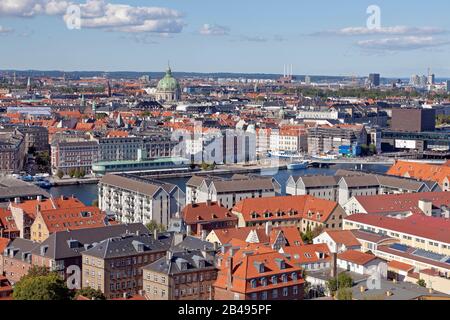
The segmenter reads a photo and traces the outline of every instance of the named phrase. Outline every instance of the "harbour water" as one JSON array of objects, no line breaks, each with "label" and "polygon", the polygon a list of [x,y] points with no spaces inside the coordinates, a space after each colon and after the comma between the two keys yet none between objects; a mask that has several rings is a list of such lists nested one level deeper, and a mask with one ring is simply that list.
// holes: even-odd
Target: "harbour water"
[{"label": "harbour water", "polygon": [[[302,170],[281,170],[275,173],[273,172],[267,175],[273,176],[282,186],[282,194],[285,194],[286,183],[291,175],[297,176],[310,175],[334,175],[338,169],[355,169],[354,165],[339,164],[339,165],[330,166],[329,168],[310,168]],[[97,185],[93,184],[88,184],[86,185],[76,185],[52,187],[49,191],[53,197],[58,197],[62,195],[67,196],[75,196],[87,205],[91,205],[93,201],[97,199]],[[378,165],[365,165],[362,170],[373,172],[384,173],[388,170],[388,166]],[[186,188],[185,184],[190,178],[172,178],[170,179],[164,179],[164,181],[178,185],[184,192]]]}]

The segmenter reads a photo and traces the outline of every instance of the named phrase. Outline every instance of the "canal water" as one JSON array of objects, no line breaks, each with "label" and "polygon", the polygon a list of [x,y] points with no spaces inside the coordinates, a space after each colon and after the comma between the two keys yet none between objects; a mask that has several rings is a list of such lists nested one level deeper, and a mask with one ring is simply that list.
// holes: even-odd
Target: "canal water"
[{"label": "canal water", "polygon": [[[329,168],[310,168],[302,170],[281,170],[277,172],[267,172],[267,176],[272,176],[282,185],[282,194],[285,194],[286,183],[290,176],[319,175],[334,175],[338,169],[355,169],[354,165],[339,164],[339,165],[330,166]],[[87,185],[80,185],[62,186],[54,187],[49,190],[50,194],[54,197],[65,196],[74,196],[87,205],[91,205],[93,201],[97,199],[97,185],[93,184],[89,184]],[[364,165],[363,169],[366,171],[381,173],[387,172],[389,166],[377,165]],[[164,181],[175,184],[185,191],[186,187],[185,185],[189,178],[172,178],[162,180]]]}]

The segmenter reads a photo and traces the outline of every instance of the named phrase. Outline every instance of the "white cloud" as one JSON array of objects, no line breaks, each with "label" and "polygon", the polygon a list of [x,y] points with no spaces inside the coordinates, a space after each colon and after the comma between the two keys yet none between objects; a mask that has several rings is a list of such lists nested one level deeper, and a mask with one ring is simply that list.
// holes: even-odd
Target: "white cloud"
[{"label": "white cloud", "polygon": [[241,35],[240,38],[241,41],[254,42],[266,42],[269,40],[265,37],[261,36],[255,36]]},{"label": "white cloud", "polygon": [[56,15],[62,16],[65,22],[73,21],[72,14],[66,12],[70,5],[79,5],[81,13],[81,28],[95,28],[135,33],[140,32],[163,33],[180,33],[185,25],[182,19],[184,14],[176,10],[158,7],[138,7],[121,4],[115,4],[109,3],[104,0],[86,0],[86,2],[81,4],[75,2],[63,0],[0,0],[0,15],[24,17],[32,17],[38,15]]},{"label": "white cloud", "polygon": [[396,37],[379,39],[367,40],[357,42],[357,45],[365,49],[377,50],[388,51],[401,51],[421,49],[433,47],[438,47],[448,45],[450,44],[450,40],[437,39],[431,36],[422,37],[412,36],[406,37]]},{"label": "white cloud", "polygon": [[219,36],[228,35],[230,30],[228,27],[214,24],[213,25],[209,24],[204,24],[200,30],[199,31],[200,34],[205,35],[210,35]]},{"label": "white cloud", "polygon": [[314,33],[310,35],[317,36],[356,36],[379,35],[417,35],[415,36],[424,35],[434,35],[443,34],[448,32],[448,30],[440,28],[432,27],[418,27],[396,26],[390,27],[384,27],[371,29],[364,27],[350,27],[344,28],[337,30],[333,30]]}]

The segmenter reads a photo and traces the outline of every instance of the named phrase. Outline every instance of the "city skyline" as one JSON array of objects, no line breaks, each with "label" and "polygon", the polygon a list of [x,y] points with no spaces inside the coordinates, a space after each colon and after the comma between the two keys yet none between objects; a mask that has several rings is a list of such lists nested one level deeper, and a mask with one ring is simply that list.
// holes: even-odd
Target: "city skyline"
[{"label": "city skyline", "polygon": [[[370,73],[380,73],[384,77],[408,77],[413,74],[426,74],[428,66],[439,78],[450,77],[450,69],[447,62],[450,39],[450,24],[444,17],[450,6],[447,2],[420,3],[377,1],[348,1],[343,5],[326,0],[315,4],[288,0],[281,3],[262,3],[251,0],[240,3],[234,0],[212,5],[204,0],[188,3],[181,1],[114,1],[92,0],[84,1],[23,0],[19,1],[3,1],[0,5],[0,39],[3,44],[0,56],[2,63],[0,69],[37,70],[135,71],[140,72],[164,70],[169,59],[174,70],[181,72],[220,73],[252,73],[283,74],[283,64],[293,65],[293,74],[352,76],[366,76]],[[69,30],[70,18],[66,14],[69,4],[81,4],[81,30]],[[381,11],[381,26],[374,30],[368,29],[367,20],[370,15],[366,11],[370,5],[377,5]]]}]

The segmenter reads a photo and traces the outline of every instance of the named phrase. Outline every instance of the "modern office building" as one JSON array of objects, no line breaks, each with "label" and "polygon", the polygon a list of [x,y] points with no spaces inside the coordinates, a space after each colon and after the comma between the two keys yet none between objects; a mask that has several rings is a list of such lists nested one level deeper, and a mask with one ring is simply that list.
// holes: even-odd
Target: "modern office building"
[{"label": "modern office building", "polygon": [[436,111],[433,109],[411,108],[394,108],[392,111],[392,120],[391,129],[392,131],[407,132],[429,132],[435,131],[436,119]]}]

